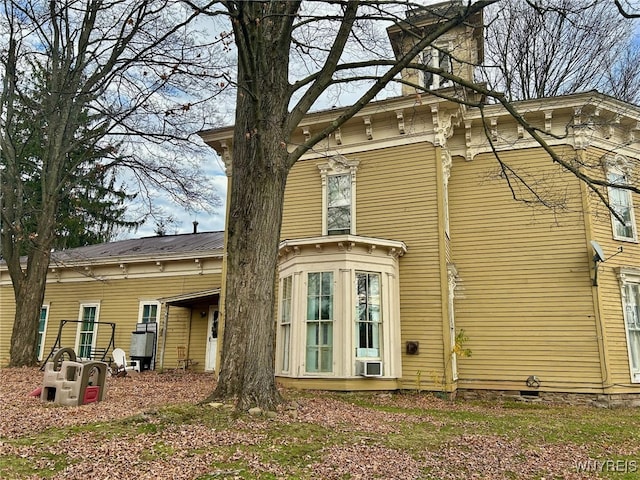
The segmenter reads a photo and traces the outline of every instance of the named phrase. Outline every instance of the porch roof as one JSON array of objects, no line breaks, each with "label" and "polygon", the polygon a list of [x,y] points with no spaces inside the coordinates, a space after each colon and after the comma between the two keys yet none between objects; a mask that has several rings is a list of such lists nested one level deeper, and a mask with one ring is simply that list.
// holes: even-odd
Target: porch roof
[{"label": "porch roof", "polygon": [[202,303],[208,300],[215,300],[219,298],[221,288],[210,289],[176,295],[175,296],[159,298],[158,301],[171,306],[188,307],[198,303]]}]

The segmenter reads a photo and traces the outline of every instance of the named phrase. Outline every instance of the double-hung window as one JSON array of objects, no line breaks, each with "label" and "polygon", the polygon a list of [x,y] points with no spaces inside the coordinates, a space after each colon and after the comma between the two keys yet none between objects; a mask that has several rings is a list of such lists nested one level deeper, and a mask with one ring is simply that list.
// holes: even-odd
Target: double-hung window
[{"label": "double-hung window", "polygon": [[38,330],[38,337],[37,350],[38,360],[42,360],[43,358],[45,337],[46,333],[48,319],[49,309],[49,305],[43,305],[41,308]]},{"label": "double-hung window", "polygon": [[333,297],[333,272],[318,272],[316,273],[308,273],[307,280],[307,315],[306,322],[307,326],[306,345],[306,371],[310,373],[333,372],[333,316],[334,312]]},{"label": "double-hung window", "polygon": [[[608,189],[609,205],[618,216],[611,214],[613,234],[613,238],[617,240],[632,241],[637,241],[636,227],[631,192],[627,189],[610,186]],[[617,185],[627,185],[629,182],[628,175],[618,167],[608,168],[607,175],[607,179],[609,183]]]},{"label": "double-hung window", "polygon": [[82,304],[80,311],[80,321],[77,339],[77,356],[83,359],[91,358],[92,350],[95,346],[96,340],[96,331],[99,305],[95,304]]},{"label": "double-hung window", "polygon": [[[444,50],[439,48],[429,48],[422,53],[422,64],[429,67],[438,68],[447,73],[452,73],[452,60],[451,55]],[[447,79],[428,71],[422,71],[422,83],[424,88],[433,90],[434,89],[451,86],[451,82]]]},{"label": "double-hung window", "polygon": [[340,175],[332,175],[327,178],[327,232],[329,235],[336,234],[346,234],[351,233],[351,174],[344,174]]},{"label": "double-hung window", "polygon": [[356,200],[356,173],[359,162],[357,160],[351,161],[340,155],[334,155],[327,163],[319,164],[318,167],[321,173],[322,181],[323,214],[322,221],[322,235],[356,234],[355,204]]},{"label": "double-hung window", "polygon": [[381,313],[381,298],[380,273],[356,272],[356,357],[360,358],[369,357],[380,358],[380,335]]},{"label": "double-hung window", "polygon": [[622,281],[622,295],[626,335],[631,377],[631,381],[635,383],[640,383],[640,272],[635,272],[632,274],[625,274],[621,275]]},{"label": "double-hung window", "polygon": [[292,313],[292,276],[291,275],[282,279],[281,284],[281,298],[280,321],[280,336],[282,356],[282,363],[281,365],[282,371],[287,372],[290,368],[291,321]]},{"label": "double-hung window", "polygon": [[158,323],[159,307],[159,302],[153,301],[151,302],[140,302],[139,319],[139,323]]}]

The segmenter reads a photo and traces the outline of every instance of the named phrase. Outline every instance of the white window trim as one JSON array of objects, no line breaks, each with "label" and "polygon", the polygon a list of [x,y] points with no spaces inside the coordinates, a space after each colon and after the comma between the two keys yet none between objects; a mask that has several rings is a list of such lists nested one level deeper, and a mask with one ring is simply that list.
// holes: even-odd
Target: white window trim
[{"label": "white window trim", "polygon": [[[384,357],[384,353],[382,349],[384,344],[384,331],[386,324],[384,315],[385,309],[383,303],[384,292],[386,287],[385,283],[386,279],[380,271],[361,270],[359,269],[353,272],[354,287],[353,291],[354,303],[354,316],[353,320],[354,326],[354,335],[353,348],[355,352],[355,356],[356,360],[380,360]],[[368,321],[360,322],[358,315],[358,274],[371,275],[377,275],[379,283],[379,319],[374,322]],[[378,345],[377,345],[378,355],[359,355],[359,328],[359,323],[375,323],[378,327]]]},{"label": "white window trim", "polygon": [[631,341],[629,334],[628,323],[626,312],[626,298],[625,285],[630,284],[638,284],[640,289],[640,269],[634,268],[627,268],[621,267],[618,273],[620,283],[622,316],[622,320],[624,323],[629,370],[631,383],[640,383],[640,369],[636,372],[633,371],[633,367],[632,356],[630,347]]},{"label": "white window trim", "polygon": [[[75,346],[75,350],[77,354],[79,354],[80,346],[80,341],[82,329],[83,317],[83,313],[85,308],[96,307],[96,314],[94,322],[99,322],[100,312],[100,301],[96,302],[84,302],[80,304],[78,316],[79,321],[76,334]],[[93,350],[97,342],[98,332],[98,324],[94,325],[92,338],[91,349]]]},{"label": "white window trim", "polygon": [[[292,364],[291,355],[292,333],[293,328],[294,296],[294,275],[288,275],[279,279],[279,300],[278,319],[279,329],[278,334],[282,334],[284,327],[288,327],[289,331],[288,343],[282,338],[278,338],[277,349],[277,356],[279,368],[282,372],[287,373],[291,371]],[[283,316],[284,298],[284,283],[285,279],[289,279],[291,283],[290,287],[289,312],[289,318],[285,321]],[[287,353],[287,369],[284,368],[285,350]]]},{"label": "white window trim", "polygon": [[[443,53],[449,57],[449,63],[448,68],[444,69],[448,71],[448,73],[452,73],[453,67],[452,62],[454,57],[449,53],[453,51],[453,46],[451,42],[448,42],[447,45],[437,45],[434,47],[429,47],[424,50],[422,54],[421,60],[426,66],[425,58],[430,58],[430,67],[440,68],[440,58],[443,54]],[[425,89],[434,90],[441,88],[449,87],[453,85],[451,81],[443,78],[437,74],[429,72],[432,76],[431,84],[427,85],[426,79],[425,75],[428,73],[419,69],[420,83]]]},{"label": "white window trim", "polygon": [[337,154],[330,157],[328,161],[317,165],[321,175],[322,189],[322,235],[328,235],[328,225],[327,214],[328,206],[327,177],[335,175],[340,175],[351,174],[351,202],[350,206],[351,210],[350,234],[355,235],[356,231],[356,174],[359,163],[358,159],[350,161],[340,154]]},{"label": "white window trim", "polygon": [[[143,319],[144,307],[148,305],[154,305],[157,307],[156,314],[156,318],[155,323],[159,323],[160,312],[161,308],[161,303],[156,300],[141,300],[139,303],[138,323],[143,323]],[[148,322],[151,323],[153,322]]]},{"label": "white window trim", "polygon": [[[637,234],[637,228],[633,202],[633,197],[630,190],[613,187],[607,187],[609,201],[611,201],[611,192],[614,190],[621,190],[627,196],[630,213],[632,233],[631,237],[620,236],[616,232],[616,227],[619,221],[612,213],[611,215],[612,235],[615,240],[638,243]],[[608,179],[609,174],[614,173],[627,177],[631,172],[631,165],[628,159],[621,155],[616,155],[613,157],[606,157],[604,161],[605,173]]]},{"label": "white window trim", "polygon": [[[42,337],[38,353],[38,361],[42,361],[44,357],[44,351],[46,339],[46,335],[48,327],[48,323],[50,308],[50,303],[46,303],[41,306],[41,310],[46,308],[46,313],[44,323],[44,329],[42,333]],[[40,332],[38,330],[38,335]]]},{"label": "white window trim", "polygon": [[[336,368],[336,304],[337,276],[338,272],[332,269],[313,269],[308,271],[304,272],[303,283],[305,293],[303,302],[299,302],[304,305],[304,315],[301,317],[303,326],[301,332],[304,338],[303,355],[301,366],[305,376],[313,377],[316,376],[333,376]],[[307,363],[307,335],[308,329],[310,322],[319,325],[326,323],[331,325],[331,336],[332,340],[331,347],[331,370],[327,371],[309,371]],[[322,275],[331,274],[332,281],[331,296],[331,319],[308,319],[307,315],[308,311],[308,279],[310,274],[321,274],[320,281],[322,283]]]},{"label": "white window trim", "polygon": [[[398,276],[399,270],[398,259],[407,249],[402,242],[345,235],[282,241],[280,245],[281,259],[279,267],[279,279],[293,274],[292,295],[292,320],[290,362],[289,371],[282,371],[282,349],[279,337],[276,361],[276,376],[297,378],[363,378],[356,375],[355,328],[355,272],[379,273],[381,277],[381,306],[380,359],[383,363],[383,378],[398,378],[402,377],[400,322],[400,298]],[[333,372],[306,372],[306,277],[308,273],[332,271],[334,275]]]}]

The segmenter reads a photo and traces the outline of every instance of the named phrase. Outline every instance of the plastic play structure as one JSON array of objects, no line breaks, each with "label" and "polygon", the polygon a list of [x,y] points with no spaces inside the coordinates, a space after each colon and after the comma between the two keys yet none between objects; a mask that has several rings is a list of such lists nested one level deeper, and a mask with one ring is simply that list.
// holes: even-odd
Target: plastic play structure
[{"label": "plastic play structure", "polygon": [[[61,348],[53,357],[52,361],[45,364],[43,384],[40,395],[40,400],[52,402],[58,405],[75,406],[102,401],[104,397],[108,366],[105,362],[95,361],[77,362],[74,350],[70,348]],[[64,359],[65,354],[70,360]]]}]

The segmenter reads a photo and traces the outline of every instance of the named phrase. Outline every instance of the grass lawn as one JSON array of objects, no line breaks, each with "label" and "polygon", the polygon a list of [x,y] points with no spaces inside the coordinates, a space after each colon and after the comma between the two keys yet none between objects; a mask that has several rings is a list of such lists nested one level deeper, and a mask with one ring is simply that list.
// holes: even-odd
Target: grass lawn
[{"label": "grass lawn", "polygon": [[[149,405],[141,394],[137,407],[127,406],[128,411],[111,410],[108,403],[118,403],[118,395],[135,398],[135,390],[152,381],[163,389],[180,388],[181,380],[194,385],[193,377],[142,376],[137,380],[109,385],[112,393],[105,402],[77,407],[44,405],[37,399],[8,394],[4,378],[0,387],[0,401],[10,409],[20,406],[24,415],[13,417],[9,414],[0,420],[0,478],[5,479],[234,479],[465,479],[580,479],[585,478],[640,479],[640,411],[636,409],[606,409],[517,402],[454,402],[442,400],[427,393],[369,393],[283,392],[289,403],[272,417],[237,415],[231,406],[198,405],[211,384],[186,400],[175,398]],[[26,416],[30,422],[18,428],[16,419]]]}]

